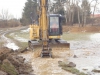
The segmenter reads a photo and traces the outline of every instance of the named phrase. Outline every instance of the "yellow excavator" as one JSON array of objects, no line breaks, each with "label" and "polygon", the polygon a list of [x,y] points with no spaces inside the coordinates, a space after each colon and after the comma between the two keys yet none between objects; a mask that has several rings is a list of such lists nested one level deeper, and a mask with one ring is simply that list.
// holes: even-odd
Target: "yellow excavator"
[{"label": "yellow excavator", "polygon": [[55,50],[64,49],[68,50],[70,48],[70,44],[65,41],[60,39],[62,34],[62,29],[61,20],[62,16],[59,14],[48,14],[48,0],[39,0],[39,7],[38,18],[37,23],[38,21],[37,25],[36,23],[31,24],[30,27],[30,40],[28,41],[29,49],[30,49],[34,50],[38,48],[42,50],[41,51],[40,56],[42,57],[46,56],[47,58],[47,56],[52,57],[52,50],[57,49]]}]

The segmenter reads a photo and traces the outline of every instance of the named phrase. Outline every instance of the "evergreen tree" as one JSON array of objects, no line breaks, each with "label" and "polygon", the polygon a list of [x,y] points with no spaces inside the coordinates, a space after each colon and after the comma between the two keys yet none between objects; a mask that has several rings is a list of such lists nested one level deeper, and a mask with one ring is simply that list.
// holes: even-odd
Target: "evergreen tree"
[{"label": "evergreen tree", "polygon": [[27,0],[26,4],[25,2],[25,7],[24,7],[21,21],[23,25],[31,24],[32,21],[36,19],[37,15],[36,17],[37,13],[37,0]]},{"label": "evergreen tree", "polygon": [[[53,14],[61,14],[63,16],[65,15],[64,10],[65,10],[64,7],[64,2],[65,4],[66,0],[54,0],[54,1],[50,9],[50,13]],[[66,21],[65,17],[63,17],[62,21],[63,23],[63,25]]]},{"label": "evergreen tree", "polygon": [[51,11],[54,15],[55,12],[55,14],[59,14],[64,15],[64,6],[63,5],[66,0],[55,0],[52,7],[51,8],[50,13]]}]

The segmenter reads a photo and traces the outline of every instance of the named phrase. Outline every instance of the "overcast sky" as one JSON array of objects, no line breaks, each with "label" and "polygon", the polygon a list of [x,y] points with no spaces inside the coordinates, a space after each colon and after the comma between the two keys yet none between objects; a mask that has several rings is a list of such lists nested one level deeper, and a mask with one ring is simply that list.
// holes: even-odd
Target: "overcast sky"
[{"label": "overcast sky", "polygon": [[[3,10],[10,12],[8,13],[14,16],[14,18],[21,18],[22,16],[21,17],[23,10],[23,9],[25,5],[25,2],[28,0],[0,0],[0,12]],[[100,7],[100,4],[97,6]],[[91,1],[92,0],[90,0],[90,1]],[[94,4],[94,3],[93,2],[93,4]]]},{"label": "overcast sky", "polygon": [[10,12],[8,13],[14,16],[16,18],[21,18],[22,12],[25,5],[25,2],[28,0],[0,0],[0,12],[3,10]]}]

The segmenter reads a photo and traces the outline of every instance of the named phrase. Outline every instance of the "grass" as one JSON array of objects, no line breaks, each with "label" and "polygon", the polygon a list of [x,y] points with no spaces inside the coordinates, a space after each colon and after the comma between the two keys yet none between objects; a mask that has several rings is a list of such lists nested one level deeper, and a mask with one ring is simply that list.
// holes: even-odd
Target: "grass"
[{"label": "grass", "polygon": [[24,49],[27,47],[28,47],[28,42],[20,42],[22,43],[17,42],[19,43],[18,46],[21,47],[19,48],[23,50]]},{"label": "grass", "polygon": [[0,48],[3,47],[4,43],[5,42],[0,41]]},{"label": "grass", "polygon": [[79,70],[73,67],[69,67],[68,68],[67,63],[63,62],[58,62],[59,66],[66,71],[67,71],[73,74],[80,75],[88,75],[84,73],[79,71]]},{"label": "grass", "polygon": [[14,32],[13,38],[14,36],[15,38],[17,34],[18,37],[22,37],[23,38],[24,36],[25,39],[29,39],[29,32],[21,32],[21,29],[20,31]]},{"label": "grass", "polygon": [[11,33],[6,34],[5,36],[10,39],[14,41],[17,45],[18,47],[19,45],[20,49],[26,49],[24,48],[28,47],[28,42],[21,42],[14,38],[15,36],[16,38],[16,35],[19,37],[25,38],[23,37],[28,38],[28,33],[23,33],[23,34],[19,32],[21,31],[17,31],[12,33],[15,33],[12,35],[10,35]]},{"label": "grass", "polygon": [[18,31],[12,33],[15,33],[12,35],[10,35],[11,33],[6,34],[7,37],[13,39],[15,38],[13,37],[18,37],[16,36],[21,37],[27,39],[29,39],[29,33]]},{"label": "grass", "polygon": [[[10,35],[11,33],[6,34],[6,38],[7,37],[13,40],[14,40],[14,41],[19,47],[24,48],[28,46],[27,42],[21,42],[15,39],[14,37],[19,36],[17,37],[21,37],[25,39],[29,39],[29,32],[21,32],[21,30],[17,31],[12,32],[15,34]],[[89,36],[93,33],[65,33],[67,32],[63,33],[62,38],[62,39],[67,40],[77,40],[75,41],[80,40],[90,40]]]},{"label": "grass", "polygon": [[14,39],[14,37],[10,36],[10,33],[9,33],[5,35],[7,38]]},{"label": "grass", "polygon": [[90,33],[63,33],[62,38],[62,39],[67,40],[89,40],[90,38],[88,37],[92,34]]},{"label": "grass", "polygon": [[5,64],[4,62],[1,66],[1,70],[5,71],[6,72],[10,75],[18,75],[17,71],[14,66],[9,63],[11,62],[8,63],[7,61]]},{"label": "grass", "polygon": [[100,73],[100,70],[93,69],[92,72]]}]

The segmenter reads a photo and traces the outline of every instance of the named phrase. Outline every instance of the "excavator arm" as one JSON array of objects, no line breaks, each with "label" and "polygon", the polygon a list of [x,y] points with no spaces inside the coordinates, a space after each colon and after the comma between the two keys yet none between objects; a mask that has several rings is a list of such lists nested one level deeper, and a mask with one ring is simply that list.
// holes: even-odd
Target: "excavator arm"
[{"label": "excavator arm", "polygon": [[42,56],[41,57],[47,56],[51,57],[52,55],[52,54],[51,50],[55,49],[53,50],[65,49],[65,50],[69,49],[70,45],[70,44],[65,41],[62,41],[60,38],[60,37],[62,34],[62,29],[61,20],[61,16],[58,14],[48,14],[48,0],[39,0],[39,11],[38,16],[39,14],[38,23],[39,21],[38,25],[34,24],[31,24],[30,27],[30,39],[28,43],[29,44],[29,48],[35,51],[36,51],[37,48],[38,51],[42,51],[38,53]]},{"label": "excavator arm", "polygon": [[40,12],[39,17],[40,15],[40,28],[41,26],[40,30],[41,40],[42,44],[42,48],[41,57],[46,56],[50,56],[51,58],[51,51],[49,47],[49,42],[48,29],[48,16],[47,11],[48,7],[47,2],[48,4],[48,0],[40,0],[40,10],[41,8]]}]

